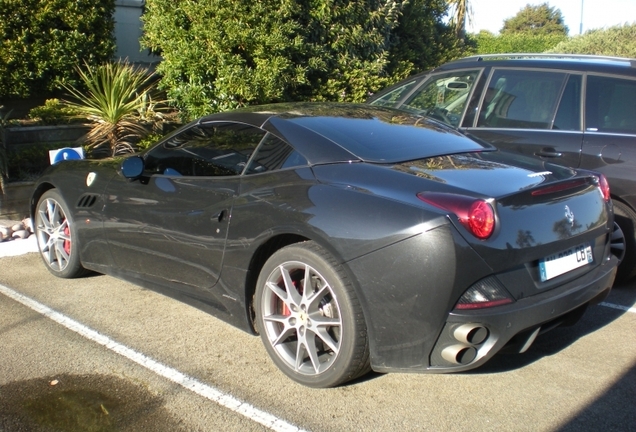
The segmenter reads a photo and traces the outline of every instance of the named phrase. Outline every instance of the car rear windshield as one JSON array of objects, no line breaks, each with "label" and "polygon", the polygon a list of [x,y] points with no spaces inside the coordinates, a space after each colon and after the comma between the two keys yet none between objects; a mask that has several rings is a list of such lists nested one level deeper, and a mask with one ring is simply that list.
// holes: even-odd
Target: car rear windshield
[{"label": "car rear windshield", "polygon": [[331,140],[362,160],[369,162],[386,163],[392,163],[451,154],[482,151],[491,149],[466,137],[455,130],[433,121],[405,114],[367,118],[337,117],[318,116],[314,117],[297,117],[290,120]]}]

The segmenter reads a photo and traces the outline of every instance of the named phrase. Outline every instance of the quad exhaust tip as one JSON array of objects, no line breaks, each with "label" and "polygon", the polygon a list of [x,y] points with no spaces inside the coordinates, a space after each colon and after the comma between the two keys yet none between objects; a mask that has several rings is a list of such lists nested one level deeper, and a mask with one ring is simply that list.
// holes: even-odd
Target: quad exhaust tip
[{"label": "quad exhaust tip", "polygon": [[459,344],[455,344],[444,349],[441,354],[443,359],[451,363],[458,365],[466,365],[472,362],[476,358],[477,352],[476,348],[467,345]]},{"label": "quad exhaust tip", "polygon": [[475,360],[478,352],[476,346],[485,342],[489,335],[488,329],[481,325],[473,323],[468,323],[460,326],[455,329],[452,334],[455,339],[458,343],[449,346],[443,349],[441,353],[443,359],[450,363],[458,365],[466,365]]},{"label": "quad exhaust tip", "polygon": [[464,324],[459,327],[453,332],[453,336],[460,342],[471,345],[479,345],[485,341],[489,334],[487,328],[477,324]]}]

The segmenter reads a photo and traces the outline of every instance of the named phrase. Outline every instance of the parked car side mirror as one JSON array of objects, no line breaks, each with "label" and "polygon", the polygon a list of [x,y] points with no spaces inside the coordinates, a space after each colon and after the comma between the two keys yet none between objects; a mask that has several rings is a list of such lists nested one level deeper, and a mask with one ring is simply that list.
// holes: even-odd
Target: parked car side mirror
[{"label": "parked car side mirror", "polygon": [[121,171],[124,177],[128,179],[133,180],[139,178],[143,174],[144,168],[144,161],[142,157],[138,156],[132,156],[123,160],[121,167]]}]

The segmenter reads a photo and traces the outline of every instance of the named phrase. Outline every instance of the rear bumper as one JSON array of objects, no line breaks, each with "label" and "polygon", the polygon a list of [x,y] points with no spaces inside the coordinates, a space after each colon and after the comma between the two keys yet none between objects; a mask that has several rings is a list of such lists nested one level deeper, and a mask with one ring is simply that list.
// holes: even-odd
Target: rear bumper
[{"label": "rear bumper", "polygon": [[578,320],[588,305],[600,302],[609,294],[616,272],[617,260],[613,255],[604,263],[588,273],[560,287],[518,301],[512,304],[475,311],[451,311],[430,355],[430,366],[424,371],[433,373],[456,372],[473,369],[483,364],[501,350],[521,352],[527,350],[537,335],[560,325],[570,325]]}]

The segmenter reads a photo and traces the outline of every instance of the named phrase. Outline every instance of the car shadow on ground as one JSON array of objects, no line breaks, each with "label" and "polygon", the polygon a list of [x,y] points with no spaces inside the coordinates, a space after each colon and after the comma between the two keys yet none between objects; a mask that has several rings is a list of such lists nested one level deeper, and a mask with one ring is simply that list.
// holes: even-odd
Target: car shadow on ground
[{"label": "car shadow on ground", "polygon": [[[601,395],[589,403],[586,407],[581,410],[566,423],[556,431],[561,432],[574,432],[594,430],[615,431],[624,431],[633,430],[636,423],[636,411],[633,406],[636,399],[636,363],[626,373],[617,380]],[[602,426],[598,425],[601,418]]]}]

